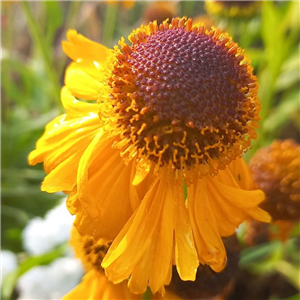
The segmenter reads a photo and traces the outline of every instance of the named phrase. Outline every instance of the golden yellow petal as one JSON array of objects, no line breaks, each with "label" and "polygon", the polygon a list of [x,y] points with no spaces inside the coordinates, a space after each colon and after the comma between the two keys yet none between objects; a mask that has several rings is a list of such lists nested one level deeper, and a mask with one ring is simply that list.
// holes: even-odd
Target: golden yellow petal
[{"label": "golden yellow petal", "polygon": [[78,101],[71,93],[69,89],[65,86],[64,86],[61,91],[61,101],[63,106],[67,113],[67,115],[66,119],[78,118],[78,117],[94,115],[96,118],[99,111],[99,107],[97,104],[84,102],[82,101]]},{"label": "golden yellow petal", "polygon": [[99,130],[98,118],[95,114],[88,117],[84,117],[76,119],[66,120],[66,116],[56,119],[47,125],[45,132],[36,145],[36,149],[31,152],[28,157],[29,163],[33,165],[40,162],[44,162],[44,168],[47,174],[49,173],[65,160],[77,152],[83,152]]},{"label": "golden yellow petal", "polygon": [[105,62],[107,56],[110,54],[111,50],[104,46],[100,44],[90,40],[82,35],[77,33],[76,30],[69,30],[67,33],[67,37],[68,41],[63,41],[62,44],[64,52],[73,60],[77,62],[80,61],[85,60],[94,62],[95,61],[102,64]]},{"label": "golden yellow petal", "polygon": [[132,294],[128,289],[125,282],[115,285],[108,281],[104,274],[96,271],[97,270],[91,270],[84,276],[82,281],[79,285],[61,299],[64,300],[104,300],[137,299],[141,299],[141,296]]},{"label": "golden yellow petal", "polygon": [[184,198],[181,185],[176,186],[174,191],[175,211],[175,218],[174,222],[175,232],[174,230],[175,238],[175,262],[177,270],[179,275],[182,280],[189,280],[194,281],[195,279],[198,266],[199,265],[198,256],[194,243],[193,235],[188,213],[184,202]]},{"label": "golden yellow petal", "polygon": [[99,92],[102,87],[102,84],[96,80],[78,66],[79,65],[72,62],[67,69],[65,75],[65,84],[75,97],[81,98],[87,100],[97,100],[99,97]]},{"label": "golden yellow petal", "polygon": [[208,179],[215,188],[215,189],[219,189],[219,191],[222,195],[224,199],[224,201],[227,201],[236,207],[244,210],[252,208],[256,206],[260,203],[265,199],[265,197],[264,193],[260,190],[245,190],[238,188],[230,186],[221,182],[216,177],[212,179],[208,177]]},{"label": "golden yellow petal", "polygon": [[136,168],[136,173],[134,178],[132,182],[133,185],[135,186],[140,184],[145,178],[148,174],[149,174],[151,166],[146,162],[142,159],[137,163]]},{"label": "golden yellow petal", "polygon": [[199,258],[203,259],[206,264],[210,265],[213,270],[219,272],[226,266],[226,251],[222,241],[215,216],[207,196],[206,178],[195,180],[194,184],[188,187],[188,204],[190,217]]},{"label": "golden yellow petal", "polygon": [[75,187],[76,182],[78,163],[81,157],[83,152],[81,151],[74,154],[68,158],[60,164],[46,176],[41,186],[41,190],[50,193],[61,191],[70,191]]},{"label": "golden yellow petal", "polygon": [[[157,292],[165,285],[169,283],[170,277],[170,266],[172,265],[173,245],[173,232],[174,204],[172,196],[172,190],[169,185],[167,176],[162,176],[156,179],[137,210],[114,241],[101,265],[106,269],[106,273],[109,279],[116,283],[128,278],[132,273],[134,276],[130,281],[129,286],[134,293],[140,293],[145,291],[147,287],[147,281],[143,278],[144,286],[137,282],[132,282],[139,280],[136,270],[143,270],[135,267],[139,264],[146,266],[147,274],[150,270],[149,277],[149,285],[153,293]],[[149,254],[149,252],[154,252],[154,254]]]},{"label": "golden yellow petal", "polygon": [[42,189],[48,192],[64,191],[68,191],[72,190],[76,183],[77,167],[80,159],[86,148],[93,139],[99,130],[100,123],[97,111],[97,104],[90,104],[78,101],[72,96],[67,88],[63,88],[61,94],[62,102],[66,109],[67,114],[60,116],[56,118],[46,126],[45,131],[43,135],[36,144],[36,149],[31,152],[28,157],[29,163],[33,165],[43,161],[45,171],[49,174],[45,179]]},{"label": "golden yellow petal", "polygon": [[245,162],[243,158],[237,158],[228,165],[225,170],[220,170],[217,176],[220,180],[222,182],[231,186],[235,186],[245,190],[250,190],[254,189],[254,183],[250,170]]},{"label": "golden yellow petal", "polygon": [[225,201],[220,189],[216,189],[214,184],[213,186],[209,180],[207,180],[207,188],[208,196],[212,210],[214,211],[215,216],[218,221],[218,228],[221,236],[228,236],[234,233],[237,228],[242,222],[248,218],[248,215],[242,210]]},{"label": "golden yellow petal", "polygon": [[[133,160],[126,166],[123,161],[118,150],[112,148],[113,138],[108,138],[104,133],[100,133],[93,141],[82,156],[78,169],[77,192],[76,196],[81,204],[82,210],[79,210],[77,216],[77,227],[80,232],[87,232],[86,227],[90,227],[92,231],[88,234],[93,235],[97,238],[103,238],[107,240],[112,240],[117,236],[134,211],[139,205],[142,197],[146,192],[138,191],[137,188],[131,185],[132,179],[134,175],[135,166]],[[85,224],[88,220],[90,215],[91,221],[95,222],[95,228],[92,229],[89,224]],[[144,181],[143,188],[148,189],[146,186],[148,181]]]}]

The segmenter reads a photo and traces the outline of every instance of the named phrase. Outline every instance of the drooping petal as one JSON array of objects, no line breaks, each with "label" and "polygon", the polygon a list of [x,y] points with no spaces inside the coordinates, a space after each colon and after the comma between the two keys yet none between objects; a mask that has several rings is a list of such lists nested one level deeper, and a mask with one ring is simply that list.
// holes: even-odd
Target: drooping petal
[{"label": "drooping petal", "polygon": [[76,30],[69,30],[67,33],[67,37],[68,41],[63,41],[62,44],[64,52],[74,61],[80,61],[84,60],[89,61],[95,61],[99,63],[105,63],[106,57],[110,54],[111,50],[106,47],[87,38],[76,32]]},{"label": "drooping petal", "polygon": [[127,287],[125,282],[115,285],[107,280],[106,276],[102,273],[98,272],[95,270],[91,270],[84,276],[82,281],[79,285],[61,299],[64,300],[96,300],[103,299],[101,300],[134,299],[141,299],[141,296],[132,294]]},{"label": "drooping petal", "polygon": [[250,171],[248,167],[243,158],[238,158],[234,160],[225,168],[227,169],[224,170],[219,172],[217,176],[218,179],[225,184],[232,186],[238,187],[245,190],[250,190],[254,189],[254,184],[252,176]]},{"label": "drooping petal", "polygon": [[[182,190],[182,183],[170,179],[167,173],[162,173],[153,183],[138,209],[126,224],[111,246],[102,264],[106,271],[108,278],[115,283],[120,282],[130,276],[129,285],[130,289],[135,293],[143,293],[147,287],[147,282],[153,293],[158,291],[163,292],[163,286],[169,283],[171,276],[171,269],[174,251],[174,240],[176,247],[176,252],[174,261],[178,263],[178,267],[185,280],[194,280],[198,263],[197,254],[195,250],[186,208],[184,205],[183,191],[179,192],[179,188],[174,188],[176,183]],[[182,216],[181,221],[177,218]]]},{"label": "drooping petal", "polygon": [[66,110],[66,114],[58,117],[48,124],[43,135],[38,141],[36,145],[36,149],[30,153],[28,159],[30,164],[33,165],[40,162],[44,162],[44,169],[48,174],[43,185],[43,190],[48,192],[67,191],[72,190],[76,183],[77,167],[80,159],[86,148],[100,129],[100,123],[98,113],[97,104],[89,104],[77,101],[70,93],[67,88],[63,88],[61,94],[62,102]]},{"label": "drooping petal", "polygon": [[75,63],[71,63],[67,69],[65,75],[65,84],[75,97],[78,97],[87,100],[97,100],[99,97],[101,88],[103,88],[103,84],[99,81],[95,79],[87,73],[85,69],[81,66]]},{"label": "drooping petal", "polygon": [[206,178],[196,180],[193,185],[188,187],[188,203],[190,218],[193,230],[196,245],[200,261],[210,265],[213,270],[219,272],[225,267],[226,261],[226,251],[221,238],[218,228],[217,221],[207,196]]},{"label": "drooping petal", "polygon": [[[234,164],[223,171],[219,171],[218,175],[214,177],[208,176],[202,179],[197,179],[193,184],[188,187],[188,206],[196,244],[199,256],[199,260],[210,265],[212,269],[218,272],[224,268],[226,261],[226,253],[220,236],[228,236],[234,233],[237,227],[251,216],[261,221],[266,222],[270,222],[270,216],[264,211],[257,206],[264,198],[264,193],[260,190],[251,190],[252,182],[247,168],[242,160],[236,160]],[[248,188],[243,190],[242,186]]]},{"label": "drooping petal", "polygon": [[[118,150],[112,149],[112,145],[114,138],[108,138],[104,132],[100,132],[94,139],[84,153],[82,157],[78,168],[77,187],[76,195],[71,196],[74,208],[73,213],[77,214],[75,222],[77,228],[80,233],[85,234],[93,235],[97,238],[103,238],[107,240],[111,240],[115,238],[134,211],[139,205],[148,188],[147,179],[141,186],[137,187],[131,185],[134,174],[135,168],[133,160],[126,166],[121,158]],[[95,228],[90,227],[92,222]],[[80,205],[74,204],[79,201]]]},{"label": "drooping petal", "polygon": [[[220,207],[224,207],[225,205],[234,207],[231,216],[230,220],[232,220],[239,215],[241,216],[245,214],[263,222],[270,222],[271,219],[268,213],[259,208],[258,206],[265,198],[263,191],[258,189],[254,190],[253,187],[253,181],[250,176],[249,171],[243,160],[241,159],[233,162],[233,167],[229,165],[228,169],[219,172],[219,174],[214,178],[208,178],[208,185],[220,195],[219,202]],[[240,223],[236,222],[236,227],[238,227]],[[233,216],[234,210],[235,210],[235,214]],[[238,209],[240,213],[236,211]],[[226,216],[230,218],[230,215]],[[232,233],[234,232],[232,228]]]},{"label": "drooping petal", "polygon": [[199,266],[198,255],[194,243],[194,239],[188,212],[182,199],[184,199],[183,192],[181,185],[176,185],[174,192],[175,218],[174,222],[175,234],[175,262],[177,270],[179,275],[182,280],[195,280],[198,264]]}]

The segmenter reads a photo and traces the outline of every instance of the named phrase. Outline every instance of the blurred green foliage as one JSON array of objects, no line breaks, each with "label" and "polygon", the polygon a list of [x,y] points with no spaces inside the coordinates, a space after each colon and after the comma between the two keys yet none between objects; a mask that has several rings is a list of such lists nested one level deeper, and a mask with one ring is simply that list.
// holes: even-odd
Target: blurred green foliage
[{"label": "blurred green foliage", "polygon": [[[39,189],[45,175],[41,165],[30,168],[27,164],[27,156],[43,132],[45,124],[63,111],[59,99],[60,89],[63,84],[63,72],[69,61],[62,51],[60,43],[65,37],[66,30],[73,27],[86,36],[110,47],[114,45],[121,36],[127,36],[133,28],[147,21],[149,14],[151,2],[137,2],[129,9],[122,3],[66,1],[46,1],[44,2],[1,2],[2,48],[1,70],[2,126],[1,136],[2,146],[1,158],[2,162],[2,201],[1,218],[2,248],[18,253],[23,252],[21,231],[30,219],[36,216],[44,216],[47,211],[58,203],[59,195],[42,193]],[[258,138],[253,144],[253,149],[245,156],[248,161],[256,150],[271,143],[276,138],[293,138],[299,143],[300,123],[299,119],[300,107],[299,85],[300,81],[299,38],[300,21],[299,14],[299,2],[286,1],[282,2],[265,1],[261,3],[256,14],[249,18],[227,18],[223,16],[207,16],[202,1],[183,1],[170,3],[169,17],[184,15],[209,21],[227,31],[249,56],[259,81],[259,95],[261,102],[261,124],[258,130]],[[251,248],[245,248],[242,253],[241,268],[259,275],[269,273],[279,272],[299,291],[299,232],[285,243],[276,241]],[[43,256],[21,260],[19,269],[6,279],[6,288],[2,291],[4,298],[9,299],[18,277],[34,266],[49,263],[54,259],[62,255],[62,249],[58,248]],[[299,294],[287,299],[299,299]],[[150,297],[146,292],[145,299]]]}]

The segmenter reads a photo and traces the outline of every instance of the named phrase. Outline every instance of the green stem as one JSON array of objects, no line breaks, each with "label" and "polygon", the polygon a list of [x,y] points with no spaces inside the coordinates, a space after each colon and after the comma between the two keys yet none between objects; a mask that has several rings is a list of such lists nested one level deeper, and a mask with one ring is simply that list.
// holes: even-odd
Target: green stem
[{"label": "green stem", "polygon": [[104,45],[109,46],[111,46],[112,41],[116,22],[117,11],[118,9],[118,4],[116,3],[110,3],[109,5],[108,3],[106,10],[104,27],[103,32],[103,37],[102,41]]},{"label": "green stem", "polygon": [[53,96],[57,104],[59,110],[63,111],[60,101],[60,86],[58,78],[53,68],[53,60],[45,39],[41,33],[39,25],[34,16],[31,10],[28,2],[22,1],[21,3],[23,11],[26,16],[30,32],[33,39],[41,54],[44,61],[45,66],[45,70],[51,82],[53,87],[52,92],[53,92]]}]

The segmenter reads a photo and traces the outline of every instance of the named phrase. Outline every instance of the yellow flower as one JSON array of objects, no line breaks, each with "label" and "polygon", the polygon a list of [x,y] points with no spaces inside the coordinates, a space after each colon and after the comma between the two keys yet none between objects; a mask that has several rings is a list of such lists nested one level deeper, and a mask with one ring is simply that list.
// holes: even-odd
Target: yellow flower
[{"label": "yellow flower", "polygon": [[[98,241],[96,242],[91,236],[82,236],[77,232],[76,228],[73,228],[71,238],[71,244],[74,248],[76,257],[82,260],[84,266],[87,273],[80,284],[61,299],[64,300],[73,300],[78,299],[82,300],[115,299],[133,299],[142,300],[141,295],[132,294],[127,287],[126,281],[116,285],[108,281],[100,265],[103,258],[110,244],[102,244]],[[181,300],[169,291],[163,299],[174,299]],[[151,299],[159,300],[163,298],[159,295],[154,295]]]},{"label": "yellow flower", "polygon": [[252,17],[258,10],[261,4],[261,1],[228,1],[224,0],[226,1],[205,1],[205,8],[208,13],[212,15],[217,15],[227,17]]},{"label": "yellow flower", "polygon": [[[43,161],[47,174],[41,189],[48,192],[64,191],[69,194],[68,207],[72,214],[76,214],[75,225],[82,235],[92,235],[103,242],[113,241],[102,263],[109,280],[117,284],[130,277],[128,285],[133,293],[144,293],[148,285],[153,293],[164,292],[164,286],[170,282],[172,267],[174,263],[182,280],[195,280],[198,264],[208,264],[216,272],[222,271],[226,263],[226,253],[221,237],[231,235],[240,224],[249,217],[268,222],[270,216],[257,206],[265,198],[262,191],[252,189],[252,179],[241,156],[250,147],[251,139],[255,139],[260,105],[257,98],[257,81],[247,58],[237,44],[226,34],[217,29],[207,29],[201,24],[192,25],[192,19],[176,18],[170,23],[166,21],[158,26],[155,22],[136,30],[129,36],[130,46],[121,38],[118,46],[111,50],[87,39],[72,29],[67,33],[68,41],[63,43],[64,50],[73,62],[66,71],[65,86],[62,90],[62,101],[67,113],[51,122],[28,159],[31,165]],[[184,195],[184,184],[187,191],[187,200]]]},{"label": "yellow flower", "polygon": [[282,141],[274,141],[271,145],[259,150],[249,163],[252,171],[254,180],[258,188],[260,188],[266,193],[266,199],[259,205],[264,209],[269,212],[273,220],[299,220],[300,216],[300,145],[292,140],[284,140]]}]

